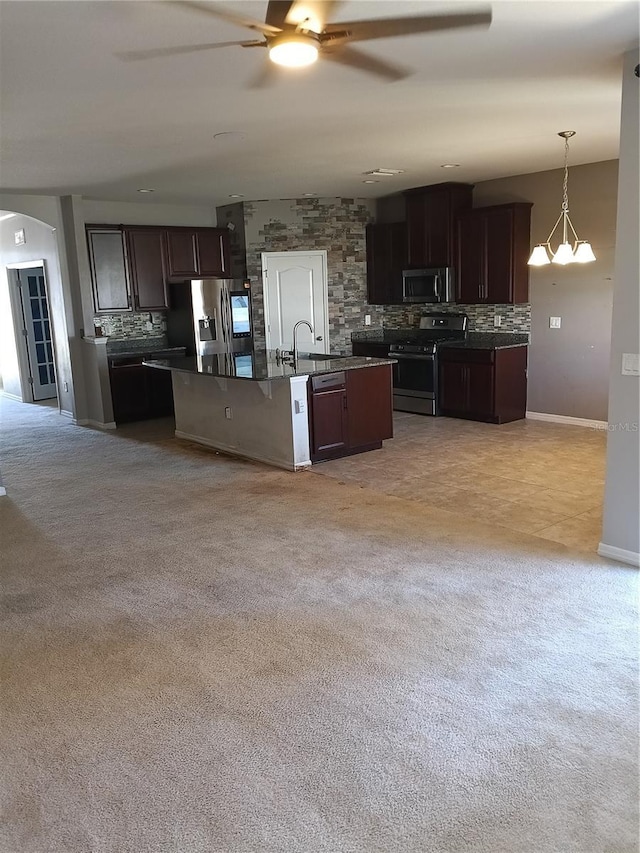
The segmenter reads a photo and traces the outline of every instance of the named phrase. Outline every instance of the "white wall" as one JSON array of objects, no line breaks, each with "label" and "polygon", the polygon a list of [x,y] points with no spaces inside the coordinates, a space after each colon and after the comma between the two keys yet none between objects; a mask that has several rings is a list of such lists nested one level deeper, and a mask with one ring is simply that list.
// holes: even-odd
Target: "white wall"
[{"label": "white wall", "polygon": [[[71,364],[70,338],[74,332],[69,330],[65,289],[59,254],[59,210],[57,204],[49,205],[45,203],[27,207],[51,218],[55,224],[51,225],[21,214],[0,222],[0,331],[3,339],[0,348],[1,369],[5,390],[23,399],[29,399],[20,386],[18,367],[18,354],[12,317],[10,310],[9,284],[6,267],[13,264],[44,260],[47,280],[52,332],[54,344],[59,404],[61,410],[75,415],[74,380]],[[14,233],[24,228],[26,243],[16,247]],[[0,205],[6,210],[5,202],[0,196]]]},{"label": "white wall", "polygon": [[625,55],[623,83],[617,225],[617,235],[611,354],[610,392],[608,422],[607,467],[602,540],[599,553],[639,565],[640,558],[640,431],[640,379],[636,376],[621,376],[622,353],[638,353],[640,349],[640,267],[638,241],[640,230],[639,199],[640,177],[640,154],[638,137],[640,124],[639,95],[640,80],[633,73],[640,60],[640,53],[636,50]]}]

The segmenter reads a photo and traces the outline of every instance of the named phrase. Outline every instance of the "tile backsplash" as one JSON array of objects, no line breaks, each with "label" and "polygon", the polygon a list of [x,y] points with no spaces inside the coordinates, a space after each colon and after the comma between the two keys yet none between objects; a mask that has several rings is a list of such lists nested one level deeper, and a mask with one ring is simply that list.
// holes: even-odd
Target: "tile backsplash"
[{"label": "tile backsplash", "polygon": [[[507,304],[467,305],[446,303],[434,305],[384,306],[383,327],[391,329],[398,328],[417,327],[421,316],[432,311],[440,311],[450,313],[467,313],[469,320],[469,331],[482,332],[510,332],[531,334],[531,307],[529,303],[514,305]],[[496,327],[494,321],[496,315],[502,318],[500,326]]]},{"label": "tile backsplash", "polygon": [[166,321],[166,312],[160,311],[128,312],[94,315],[94,327],[102,328],[102,335],[117,340],[123,340],[147,338],[156,338],[165,334],[167,326]]}]

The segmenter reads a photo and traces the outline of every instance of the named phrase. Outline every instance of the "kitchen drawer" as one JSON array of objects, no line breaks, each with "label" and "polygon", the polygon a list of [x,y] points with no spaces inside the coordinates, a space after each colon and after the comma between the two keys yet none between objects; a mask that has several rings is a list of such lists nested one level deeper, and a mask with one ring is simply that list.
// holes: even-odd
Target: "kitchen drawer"
[{"label": "kitchen drawer", "polygon": [[492,364],[495,359],[495,350],[491,349],[479,349],[457,348],[453,347],[449,348],[442,346],[439,350],[440,361],[463,363]]},{"label": "kitchen drawer", "polygon": [[338,373],[327,374],[323,374],[311,377],[312,383],[312,389],[314,393],[320,393],[322,392],[345,387],[346,383],[345,372],[336,372]]}]

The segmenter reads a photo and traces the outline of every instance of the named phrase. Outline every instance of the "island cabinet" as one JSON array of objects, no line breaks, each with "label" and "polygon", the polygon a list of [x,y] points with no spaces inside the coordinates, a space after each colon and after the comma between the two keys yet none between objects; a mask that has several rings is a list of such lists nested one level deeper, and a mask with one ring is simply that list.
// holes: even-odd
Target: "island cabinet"
[{"label": "island cabinet", "polygon": [[458,215],[471,208],[473,185],[451,182],[410,189],[404,193],[406,202],[407,248],[407,268],[426,268],[448,266],[455,266],[457,258],[457,232],[456,225]]},{"label": "island cabinet", "polygon": [[367,287],[367,299],[370,304],[402,304],[402,271],[408,266],[407,255],[407,228],[405,222],[369,224],[366,229]]},{"label": "island cabinet", "polygon": [[440,414],[448,416],[495,423],[504,423],[524,418],[526,409],[527,379],[527,348],[523,346],[500,349],[441,348],[439,352],[439,388]]},{"label": "island cabinet", "polygon": [[319,461],[380,448],[382,441],[393,437],[392,402],[392,383],[391,364],[312,376],[309,380],[310,448],[312,461]]},{"label": "island cabinet", "polygon": [[530,251],[530,231],[531,203],[514,203],[474,209],[463,213],[458,217],[457,260],[457,302],[464,304],[514,304],[528,301],[529,281],[528,259]]},{"label": "island cabinet", "polygon": [[167,241],[168,277],[173,280],[183,280],[195,278],[216,277],[221,278],[230,276],[230,253],[227,228],[206,228],[202,229],[184,228],[172,228],[166,231]]}]

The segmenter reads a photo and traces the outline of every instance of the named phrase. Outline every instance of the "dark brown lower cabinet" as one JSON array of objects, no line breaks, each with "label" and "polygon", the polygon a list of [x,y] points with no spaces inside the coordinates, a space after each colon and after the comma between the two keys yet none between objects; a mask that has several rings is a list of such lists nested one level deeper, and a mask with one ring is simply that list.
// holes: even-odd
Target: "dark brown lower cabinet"
[{"label": "dark brown lower cabinet", "polygon": [[142,364],[140,358],[136,357],[131,359],[113,360],[109,368],[110,381],[115,423],[119,424],[169,415],[173,414],[173,396],[170,372],[148,367]]},{"label": "dark brown lower cabinet", "polygon": [[439,356],[439,389],[440,411],[442,415],[495,423],[504,423],[524,418],[526,410],[527,380],[527,348],[523,346],[503,349],[469,349],[441,348]]},{"label": "dark brown lower cabinet", "polygon": [[383,440],[393,437],[392,402],[392,379],[391,364],[309,377],[309,398],[311,457],[312,461],[319,461],[380,448]]}]

